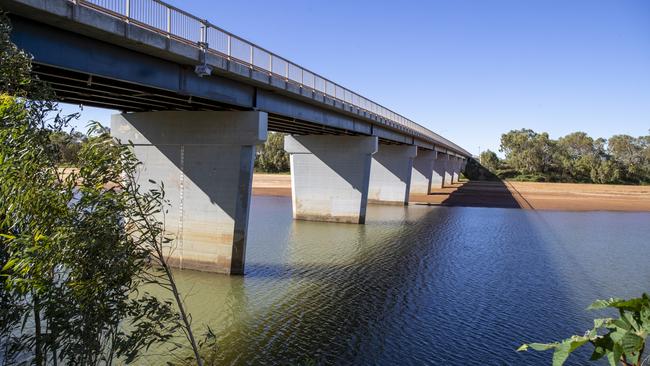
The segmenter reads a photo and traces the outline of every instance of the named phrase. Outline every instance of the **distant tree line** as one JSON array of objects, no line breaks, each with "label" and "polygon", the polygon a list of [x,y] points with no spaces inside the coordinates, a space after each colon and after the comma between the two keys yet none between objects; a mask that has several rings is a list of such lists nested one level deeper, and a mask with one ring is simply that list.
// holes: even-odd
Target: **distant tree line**
[{"label": "distant tree line", "polygon": [[500,151],[505,154],[505,159],[500,159],[494,151],[486,150],[480,154],[480,164],[499,178],[528,181],[569,182],[615,184],[650,184],[650,135],[637,137],[626,135],[615,135],[608,139],[599,138],[595,139],[582,132],[574,132],[555,140],[551,139],[547,133],[538,133],[529,129],[511,130],[501,136]]},{"label": "distant tree line", "polygon": [[87,136],[83,133],[78,131],[74,131],[69,132],[63,130],[59,131],[51,131],[49,138],[51,147],[55,152],[55,156],[60,165],[68,166],[72,166],[78,163],[78,156],[83,144],[87,142]]}]

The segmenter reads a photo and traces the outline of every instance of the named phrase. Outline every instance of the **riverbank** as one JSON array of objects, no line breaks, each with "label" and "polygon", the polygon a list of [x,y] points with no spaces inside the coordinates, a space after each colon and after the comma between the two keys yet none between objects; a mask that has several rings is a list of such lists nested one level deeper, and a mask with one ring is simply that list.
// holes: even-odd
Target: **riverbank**
[{"label": "riverbank", "polygon": [[[440,189],[435,189],[430,195],[410,195],[410,204],[440,205],[445,206],[495,207],[518,208],[537,210],[581,211],[627,211],[631,212],[650,211],[650,186],[637,186],[559,183],[466,181]],[[264,174],[255,174],[253,180],[253,194],[271,196],[291,196],[291,179],[290,175]]]}]

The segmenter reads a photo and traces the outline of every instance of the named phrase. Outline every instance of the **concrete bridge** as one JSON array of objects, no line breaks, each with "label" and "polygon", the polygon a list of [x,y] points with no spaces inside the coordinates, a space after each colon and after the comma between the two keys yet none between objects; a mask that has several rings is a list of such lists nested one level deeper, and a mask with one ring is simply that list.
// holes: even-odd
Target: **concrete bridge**
[{"label": "concrete bridge", "polygon": [[137,156],[143,163],[141,176],[143,188],[152,179],[163,182],[172,206],[165,218],[166,225],[175,237],[172,261],[181,267],[235,274],[243,273],[250,202],[255,146],[265,141],[268,130],[288,133],[284,146],[291,156],[293,214],[296,219],[363,224],[367,203],[407,204],[409,192],[424,194],[457,180],[469,153],[452,142],[393,111],[267,50],[179,9],[157,0],[0,0],[0,6],[9,12],[14,27],[12,38],[17,45],[33,55],[35,72],[54,87],[60,101],[123,110],[112,118],[112,133],[123,142],[132,141]]}]

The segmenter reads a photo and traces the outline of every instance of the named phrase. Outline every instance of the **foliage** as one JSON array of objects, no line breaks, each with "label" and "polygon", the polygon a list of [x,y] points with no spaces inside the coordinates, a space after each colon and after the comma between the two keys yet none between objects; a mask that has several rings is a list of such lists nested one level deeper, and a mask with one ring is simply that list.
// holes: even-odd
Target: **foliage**
[{"label": "foliage", "polygon": [[519,171],[524,174],[541,173],[545,173],[549,171],[551,167],[552,153],[554,146],[554,142],[550,140],[548,133],[539,134],[529,129],[523,129],[521,130],[514,130],[502,135],[501,140],[501,151],[505,153],[507,159],[511,167]]},{"label": "foliage", "polygon": [[[192,339],[189,321],[162,253],[163,246],[168,240],[163,237],[163,224],[152,218],[163,209],[164,192],[156,188],[142,193],[134,178],[139,165],[128,146],[117,145],[97,123],[91,127],[88,140],[78,150],[77,172],[64,176],[58,174],[59,151],[52,142],[52,136],[58,136],[73,116],[62,116],[57,113],[54,95],[48,87],[30,74],[30,58],[9,41],[10,26],[6,18],[0,14],[0,147],[0,309],[0,359],[7,363],[91,365],[134,362],[152,344],[171,341],[179,329]],[[138,289],[148,282],[171,289],[177,303],[160,300]]]},{"label": "foliage", "polygon": [[562,341],[544,344],[540,343],[523,344],[517,351],[525,351],[531,348],[537,351],[553,350],[553,366],[562,366],[571,353],[577,349],[587,344],[591,344],[594,348],[591,358],[592,361],[606,357],[610,365],[614,366],[618,363],[627,366],[640,366],[644,362],[642,358],[646,343],[646,339],[650,331],[650,298],[646,293],[641,297],[628,300],[619,299],[599,300],[593,303],[588,309],[595,310],[610,308],[618,310],[619,318],[599,318],[594,320],[594,327],[581,336],[575,335]]},{"label": "foliage", "polygon": [[469,158],[466,164],[464,169],[463,174],[467,179],[474,180],[485,180],[496,181],[500,179],[497,176],[484,166],[478,161],[472,158]]},{"label": "foliage", "polygon": [[52,145],[52,149],[57,152],[56,159],[60,165],[74,166],[78,161],[78,156],[82,146],[86,140],[86,135],[78,131],[73,131],[69,132],[65,131],[54,131],[49,135],[50,142]]},{"label": "foliage", "polygon": [[481,152],[480,157],[480,163],[486,168],[493,172],[499,169],[500,165],[500,162],[498,157],[496,153],[488,149],[488,150]]},{"label": "foliage", "polygon": [[289,165],[289,156],[284,149],[284,138],[285,134],[270,132],[266,141],[263,146],[258,147],[258,151],[255,162],[255,167],[256,171],[270,173],[275,173],[288,172],[290,168]]},{"label": "foliage", "polygon": [[548,135],[523,128],[522,130],[514,130],[502,135],[500,151],[505,152],[505,159],[501,160],[490,150],[481,153],[481,160],[484,166],[502,179],[510,179],[524,181],[549,181],[615,184],[619,183],[636,184],[650,184],[650,135],[636,138],[628,135],[616,135],[607,140],[602,138],[594,139],[583,132],[574,132],[555,140],[550,139]]}]

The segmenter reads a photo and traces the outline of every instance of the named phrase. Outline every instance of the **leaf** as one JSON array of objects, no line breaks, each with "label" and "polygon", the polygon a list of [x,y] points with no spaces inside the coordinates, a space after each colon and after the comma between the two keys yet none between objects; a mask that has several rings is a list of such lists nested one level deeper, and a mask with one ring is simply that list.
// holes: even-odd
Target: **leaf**
[{"label": "leaf", "polygon": [[578,348],[589,342],[589,337],[581,336],[574,336],[566,340],[561,343],[554,353],[553,358],[553,366],[559,366],[563,365],[566,360],[571,353]]},{"label": "leaf", "polygon": [[594,361],[599,359],[612,352],[614,344],[609,336],[602,336],[604,337],[599,337],[591,341],[594,347],[594,350],[591,356],[590,360]]},{"label": "leaf", "polygon": [[611,304],[617,303],[623,301],[623,299],[617,298],[609,298],[611,299],[603,300],[598,300],[594,301],[591,305],[588,306],[587,310],[597,310],[607,308],[611,306]]},{"label": "leaf", "polygon": [[639,312],[644,306],[648,306],[650,300],[647,294],[643,294],[642,297],[626,300],[618,298],[611,298],[607,300],[598,300],[591,304],[587,309],[590,310],[597,310],[606,308],[610,307],[615,308],[621,310],[625,310],[633,312]]},{"label": "leaf", "polygon": [[643,338],[632,332],[627,332],[623,337],[620,342],[624,353],[628,354],[637,352],[641,350],[644,344],[644,338]]},{"label": "leaf", "polygon": [[7,263],[3,266],[2,271],[3,272],[5,272],[14,266],[14,264],[19,260],[16,258],[12,258],[7,261]]},{"label": "leaf", "polygon": [[529,344],[524,344],[517,349],[518,352],[527,351],[529,347],[530,348],[537,351],[544,351],[556,348],[559,346],[559,343],[531,343]]}]

